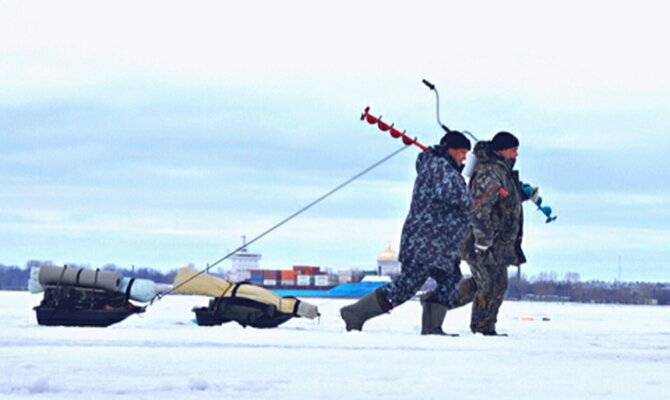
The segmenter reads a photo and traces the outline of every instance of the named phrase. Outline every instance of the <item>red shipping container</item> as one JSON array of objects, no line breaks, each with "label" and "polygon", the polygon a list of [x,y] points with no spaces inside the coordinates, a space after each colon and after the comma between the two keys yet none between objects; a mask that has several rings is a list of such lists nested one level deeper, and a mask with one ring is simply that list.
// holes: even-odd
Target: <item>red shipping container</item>
[{"label": "red shipping container", "polygon": [[316,266],[294,266],[293,269],[294,270],[298,272],[298,274],[303,275],[314,275],[320,271],[320,267]]},{"label": "red shipping container", "polygon": [[282,281],[295,281],[297,275],[297,271],[293,270],[282,270],[281,273],[281,277]]},{"label": "red shipping container", "polygon": [[281,271],[277,270],[265,270],[264,269],[263,274],[264,279],[269,279],[276,280],[280,279],[281,275]]}]

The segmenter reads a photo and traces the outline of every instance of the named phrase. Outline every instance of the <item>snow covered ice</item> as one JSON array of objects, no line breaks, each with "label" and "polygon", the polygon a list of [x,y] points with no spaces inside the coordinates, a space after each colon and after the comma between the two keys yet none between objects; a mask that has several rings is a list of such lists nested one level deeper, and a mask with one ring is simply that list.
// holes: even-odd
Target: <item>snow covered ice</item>
[{"label": "snow covered ice", "polygon": [[233,322],[216,327],[198,327],[193,321],[192,306],[206,306],[209,298],[198,296],[166,296],[145,311],[108,328],[74,328],[38,326],[33,308],[43,297],[25,292],[0,292],[0,399],[8,399],[197,399],[432,399],[665,399],[670,387],[670,307],[504,302],[499,316],[498,331],[509,333],[510,337],[491,338],[469,333],[469,306],[449,313],[444,330],[461,334],[457,338],[420,335],[421,306],[413,300],[387,314],[367,322],[363,332],[345,332],[338,310],[353,300],[309,299],[322,311],[320,321],[295,318],[275,329],[246,329]]}]

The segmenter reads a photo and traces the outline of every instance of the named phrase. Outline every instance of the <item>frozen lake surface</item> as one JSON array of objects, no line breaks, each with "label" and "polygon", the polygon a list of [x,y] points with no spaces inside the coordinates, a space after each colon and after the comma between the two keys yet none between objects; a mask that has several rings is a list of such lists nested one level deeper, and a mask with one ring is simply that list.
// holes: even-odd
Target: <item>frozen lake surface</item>
[{"label": "frozen lake surface", "polygon": [[74,328],[38,326],[33,308],[43,296],[0,291],[0,398],[5,399],[208,399],[462,399],[666,399],[670,390],[670,308],[661,306],[635,306],[504,302],[497,327],[510,337],[483,337],[469,333],[469,306],[447,314],[444,330],[460,334],[459,338],[420,336],[421,305],[415,300],[367,323],[363,332],[345,332],[338,309],[353,301],[336,299],[305,299],[320,306],[321,320],[293,319],[275,329],[244,328],[233,322],[217,327],[198,327],[193,321],[192,306],[206,306],[209,298],[198,296],[167,296],[149,307],[145,313],[107,328]]}]

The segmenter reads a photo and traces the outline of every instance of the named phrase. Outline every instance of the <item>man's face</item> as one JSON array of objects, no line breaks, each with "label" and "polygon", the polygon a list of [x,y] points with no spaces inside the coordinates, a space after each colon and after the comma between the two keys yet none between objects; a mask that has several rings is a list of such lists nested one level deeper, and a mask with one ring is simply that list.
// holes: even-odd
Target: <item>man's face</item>
[{"label": "man's face", "polygon": [[514,159],[518,157],[518,147],[514,147],[512,148],[507,149],[503,150],[498,151],[504,159]]},{"label": "man's face", "polygon": [[456,161],[457,165],[460,167],[465,159],[466,159],[468,151],[467,149],[460,149],[448,148],[448,152],[452,158]]}]

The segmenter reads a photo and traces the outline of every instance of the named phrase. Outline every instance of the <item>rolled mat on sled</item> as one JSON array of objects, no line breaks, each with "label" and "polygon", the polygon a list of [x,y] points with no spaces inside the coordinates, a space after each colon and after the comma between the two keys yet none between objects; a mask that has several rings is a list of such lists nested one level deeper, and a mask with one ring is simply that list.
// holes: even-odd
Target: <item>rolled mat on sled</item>
[{"label": "rolled mat on sled", "polygon": [[133,278],[123,277],[119,272],[94,270],[71,267],[41,266],[43,267],[32,267],[30,273],[30,278],[28,282],[28,288],[31,293],[36,294],[44,291],[44,286],[49,287],[66,285],[83,288],[100,289],[114,291],[127,294],[130,299],[142,302],[149,302],[155,298],[160,291],[156,283],[149,279]]},{"label": "rolled mat on sled", "polygon": [[76,286],[84,288],[91,288],[102,289],[112,291],[118,291],[121,286],[123,276],[117,272],[96,270],[70,267],[43,266],[39,268],[39,283],[42,285],[63,285]]}]

